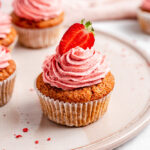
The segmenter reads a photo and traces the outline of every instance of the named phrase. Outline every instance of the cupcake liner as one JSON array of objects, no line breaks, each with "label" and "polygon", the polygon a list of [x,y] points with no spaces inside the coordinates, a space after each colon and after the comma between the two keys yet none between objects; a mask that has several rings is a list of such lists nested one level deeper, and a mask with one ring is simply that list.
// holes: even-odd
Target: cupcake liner
[{"label": "cupcake liner", "polygon": [[62,125],[79,127],[84,126],[85,126],[96,121],[102,116],[103,116],[107,109],[111,94],[109,94],[101,99],[83,103],[72,103],[55,100],[51,98],[45,96],[36,88],[37,93],[39,97],[41,105],[44,115],[45,115],[52,121]]},{"label": "cupcake liner", "polygon": [[61,31],[61,25],[59,25],[52,27],[41,29],[30,29],[24,28],[14,25],[14,26],[17,31],[19,35],[19,40],[20,44],[21,44],[26,47],[35,48],[41,48],[46,47],[52,45],[56,43],[58,39],[60,31]]},{"label": "cupcake liner", "polygon": [[12,75],[5,80],[4,81],[0,81],[0,106],[2,106],[6,104],[10,99],[12,95],[14,87],[15,80],[16,76],[16,70]]},{"label": "cupcake liner", "polygon": [[139,8],[138,13],[138,20],[142,30],[147,33],[150,34],[150,12],[148,12],[144,11]]},{"label": "cupcake liner", "polygon": [[13,43],[8,46],[8,48],[10,51],[11,52],[15,46],[18,40],[18,36],[17,35]]}]

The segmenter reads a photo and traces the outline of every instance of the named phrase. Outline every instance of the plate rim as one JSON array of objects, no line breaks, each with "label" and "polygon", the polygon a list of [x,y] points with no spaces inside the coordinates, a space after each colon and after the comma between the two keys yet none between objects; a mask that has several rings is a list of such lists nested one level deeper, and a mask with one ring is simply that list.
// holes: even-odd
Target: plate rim
[{"label": "plate rim", "polygon": [[[133,138],[145,128],[150,122],[150,98],[149,98],[146,106],[139,114],[138,116],[137,116],[130,122],[118,131],[113,133],[113,134],[98,140],[94,141],[89,144],[72,149],[73,150],[91,150],[92,147],[92,150],[98,150],[109,149],[113,149],[125,143]],[[148,66],[149,65],[150,67],[150,53],[138,46],[133,44],[133,43],[126,39],[124,39],[118,35],[116,36],[112,33],[105,31],[104,31],[100,29],[96,29],[95,32],[99,33],[116,40],[130,47],[144,59]],[[118,135],[119,133],[119,137]]]}]

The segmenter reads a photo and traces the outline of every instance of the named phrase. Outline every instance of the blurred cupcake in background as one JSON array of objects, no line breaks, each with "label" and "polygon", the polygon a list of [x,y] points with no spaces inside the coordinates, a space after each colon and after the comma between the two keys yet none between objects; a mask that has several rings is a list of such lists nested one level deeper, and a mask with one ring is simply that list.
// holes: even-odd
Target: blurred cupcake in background
[{"label": "blurred cupcake in background", "polygon": [[138,10],[138,17],[139,23],[141,27],[142,30],[147,33],[150,34],[150,0],[144,0],[141,6]]},{"label": "blurred cupcake in background", "polygon": [[64,13],[62,9],[62,4],[61,0],[14,0],[13,2],[13,6],[14,10],[12,13],[12,21],[19,35],[19,42],[23,45],[27,47],[34,48],[40,48],[49,46],[54,44],[57,40],[58,39],[61,27],[61,23],[63,22],[64,17]]},{"label": "blurred cupcake in background", "polygon": [[7,47],[0,46],[0,106],[2,106],[6,104],[10,99],[12,95],[13,91],[14,85],[16,74],[16,65],[14,61],[14,60],[11,59],[10,52]]},{"label": "blurred cupcake in background", "polygon": [[0,13],[0,17],[1,15],[0,22],[0,45],[8,47],[10,50],[13,49],[14,46],[17,40],[17,35],[16,31],[12,26],[11,21],[11,17],[8,15],[1,12]]}]

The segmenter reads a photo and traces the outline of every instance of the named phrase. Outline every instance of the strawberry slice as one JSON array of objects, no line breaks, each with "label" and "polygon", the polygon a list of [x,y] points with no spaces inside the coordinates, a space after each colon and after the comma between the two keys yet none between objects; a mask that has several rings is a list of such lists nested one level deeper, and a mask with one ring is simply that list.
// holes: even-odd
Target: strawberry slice
[{"label": "strawberry slice", "polygon": [[70,49],[75,47],[78,46],[84,49],[91,48],[94,44],[95,40],[94,35],[94,30],[90,21],[89,21],[84,24],[84,20],[82,20],[81,23],[76,23],[71,26],[65,33],[62,38],[59,45],[59,51],[60,55],[64,54],[65,53],[70,50]]}]

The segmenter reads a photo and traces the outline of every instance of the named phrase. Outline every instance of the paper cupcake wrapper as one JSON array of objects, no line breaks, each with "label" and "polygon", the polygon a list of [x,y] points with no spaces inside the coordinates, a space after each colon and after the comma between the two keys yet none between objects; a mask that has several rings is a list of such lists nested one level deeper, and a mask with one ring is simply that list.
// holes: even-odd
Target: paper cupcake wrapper
[{"label": "paper cupcake wrapper", "polygon": [[8,48],[10,51],[11,52],[15,46],[18,40],[18,36],[17,35],[13,43],[8,46]]},{"label": "paper cupcake wrapper", "polygon": [[149,34],[150,34],[150,13],[142,10],[139,8],[138,13],[138,20],[141,27],[143,31]]},{"label": "paper cupcake wrapper", "polygon": [[11,98],[13,92],[16,75],[16,73],[15,71],[12,75],[5,80],[4,81],[0,81],[0,106],[2,106],[6,104]]},{"label": "paper cupcake wrapper", "polygon": [[61,25],[58,25],[56,26],[43,29],[30,29],[24,28],[14,25],[14,26],[17,31],[19,35],[19,40],[20,44],[21,44],[26,47],[35,48],[41,48],[53,45],[54,44],[57,42],[61,29],[62,28]]},{"label": "paper cupcake wrapper", "polygon": [[36,88],[37,93],[39,97],[41,105],[44,115],[45,115],[52,121],[59,124],[69,126],[73,126],[78,127],[85,126],[96,121],[102,116],[103,116],[107,109],[110,98],[110,94],[109,94],[101,99],[93,101],[82,103],[72,103],[55,100],[51,98],[45,96]]}]

